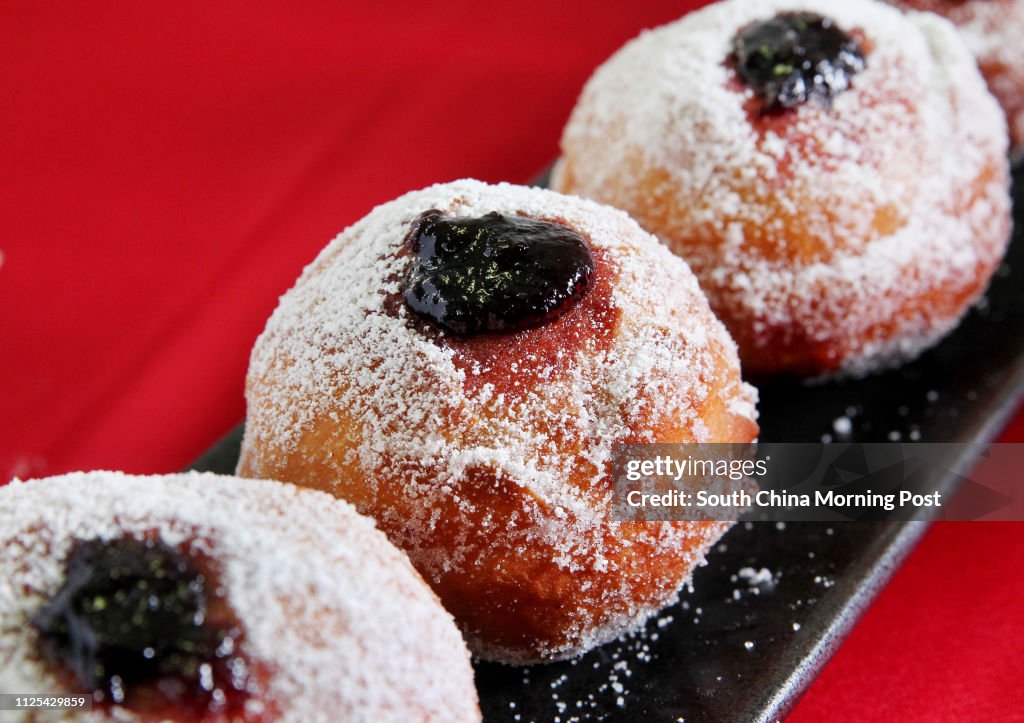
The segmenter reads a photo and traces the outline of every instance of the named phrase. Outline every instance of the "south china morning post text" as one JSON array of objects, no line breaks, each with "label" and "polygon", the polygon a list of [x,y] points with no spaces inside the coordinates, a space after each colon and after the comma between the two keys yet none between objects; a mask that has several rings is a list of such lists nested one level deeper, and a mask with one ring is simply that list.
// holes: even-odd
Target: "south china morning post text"
[{"label": "south china morning post text", "polygon": [[1016,462],[1024,463],[1024,445],[989,445],[1000,453],[983,455],[982,463],[999,457],[999,464],[981,464],[984,480],[970,479],[958,466],[966,456],[962,445],[907,443],[793,444],[647,444],[619,445],[613,463],[613,518],[621,521],[718,520],[812,521],[960,519],[1024,519],[1012,489]]},{"label": "south china morning post text", "polygon": [[[631,506],[693,506],[701,508],[734,507],[742,511],[754,506],[764,508],[808,508],[813,506],[878,508],[893,512],[897,506],[941,506],[942,491],[919,495],[908,489],[884,494],[870,491],[842,493],[832,489],[815,489],[812,494],[779,492],[773,489],[759,489],[755,491],[739,488],[724,492],[711,489],[699,489],[689,491],[673,489],[660,493],[647,493],[638,489],[627,492],[627,503]],[[685,479],[707,479],[721,478],[736,481],[759,478],[767,474],[768,459],[696,459],[691,456],[680,459],[665,454],[652,459],[628,460],[626,470],[627,480],[636,482],[653,475],[670,477],[674,483]]]}]

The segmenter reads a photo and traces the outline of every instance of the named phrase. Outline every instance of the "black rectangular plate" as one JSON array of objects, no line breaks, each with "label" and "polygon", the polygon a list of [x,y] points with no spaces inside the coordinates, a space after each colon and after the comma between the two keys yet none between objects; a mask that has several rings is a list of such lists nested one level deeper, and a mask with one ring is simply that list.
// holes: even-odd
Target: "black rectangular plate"
[{"label": "black rectangular plate", "polygon": [[[636,635],[602,647],[574,661],[522,668],[480,663],[475,670],[486,721],[623,720],[666,721],[757,721],[778,719],[793,704],[923,532],[927,523],[858,522],[854,523],[738,524],[724,537],[677,604],[663,611]],[[975,450],[993,437],[1013,412],[1024,383],[1024,216],[1021,211],[1024,173],[1015,170],[1015,228],[1013,245],[984,299],[952,335],[912,364],[870,378],[813,385],[773,381],[760,384],[761,440],[776,442],[821,441],[826,434],[843,441],[919,441],[968,443],[961,464],[969,466]],[[193,468],[233,473],[242,433],[239,427],[196,462]],[[851,432],[840,437],[833,427],[841,417],[850,420]],[[768,570],[771,580],[751,579],[751,571]]]}]

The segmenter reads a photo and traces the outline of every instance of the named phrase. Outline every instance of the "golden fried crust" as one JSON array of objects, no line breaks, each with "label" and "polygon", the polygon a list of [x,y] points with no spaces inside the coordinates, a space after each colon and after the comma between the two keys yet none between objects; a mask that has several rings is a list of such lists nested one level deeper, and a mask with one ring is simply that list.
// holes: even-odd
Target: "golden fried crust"
[{"label": "golden fried crust", "polygon": [[[935,273],[927,256],[900,263],[900,284],[874,289],[867,278],[865,288],[852,288],[828,278],[798,289],[772,289],[771,298],[785,313],[770,314],[750,306],[746,288],[737,288],[731,275],[719,273],[724,266],[734,266],[737,271],[749,271],[741,260],[722,258],[735,251],[715,228],[729,228],[733,220],[725,213],[718,224],[694,224],[692,235],[678,236],[679,220],[685,213],[672,204],[657,205],[649,200],[659,198],[656,188],[663,187],[663,171],[649,167],[637,173],[638,178],[655,179],[648,185],[632,186],[629,194],[640,188],[641,208],[636,214],[649,230],[661,238],[679,255],[688,258],[717,314],[730,331],[739,348],[744,370],[753,375],[786,373],[811,376],[838,371],[867,350],[896,348],[904,337],[910,345],[929,342],[935,334],[942,336],[983,292],[1002,258],[1012,228],[1006,198],[1007,165],[1002,155],[994,155],[972,182],[953,197],[948,208],[935,207],[935,214],[960,219],[965,231],[959,236],[977,249],[973,259],[956,274]],[[779,244],[756,227],[745,228],[746,251],[796,270],[809,263],[828,262],[837,252],[821,243],[797,218],[786,227],[786,245]],[[886,238],[906,225],[892,205],[864,211],[872,215],[871,238]],[[576,186],[572,161],[564,159],[558,187],[571,190]],[[737,187],[740,197],[753,197],[754,189]],[[811,208],[811,202],[797,200],[796,207]],[[851,318],[859,322],[851,329]]]},{"label": "golden fried crust", "polygon": [[[577,522],[558,515],[553,507],[495,469],[480,466],[467,470],[454,495],[431,503],[436,526],[417,535],[414,558],[448,558],[458,549],[459,564],[448,569],[438,565],[429,579],[446,609],[459,621],[473,649],[492,658],[507,659],[563,657],[562,651],[575,652],[597,629],[622,627],[622,621],[655,611],[684,583],[704,551],[728,529],[729,523],[701,522],[627,522],[603,525],[580,536],[578,556],[585,559],[596,548],[609,563],[605,570],[567,568],[555,561],[566,554],[536,532],[549,524],[571,529]],[[340,414],[336,419],[322,419],[304,435],[289,455],[263,454],[257,445],[245,445],[238,469],[239,476],[289,480],[339,496],[378,521],[378,526],[394,541],[413,543],[406,525],[421,512],[422,499],[409,495],[400,478],[379,478],[371,488],[361,468],[331,462],[348,458],[364,434],[357,421]],[[751,418],[728,412],[727,401],[739,392],[740,382],[735,363],[723,349],[716,349],[716,377],[710,384],[720,392],[695,405],[711,440],[747,442],[755,440],[759,428]],[[563,481],[587,496],[598,510],[612,488],[607,475],[594,484],[595,470],[581,458],[578,473]],[[693,442],[696,436],[675,417],[645,420],[643,426],[653,433],[642,441]],[[559,446],[568,458],[582,454],[589,440],[559,437]],[[251,389],[264,387],[266,380],[252,380]],[[459,422],[453,417],[441,417],[440,425]],[[488,381],[501,383],[497,369]]]},{"label": "golden fried crust", "polygon": [[[402,547],[459,622],[475,654],[509,663],[556,659],[575,655],[635,627],[672,598],[729,523],[622,523],[611,520],[610,450],[618,442],[753,441],[758,431],[753,408],[756,392],[741,381],[735,346],[714,317],[688,269],[620,212],[542,190],[459,182],[412,194],[373,212],[363,228],[345,232],[287,297],[257,344],[247,384],[249,412],[239,474],[287,480],[342,496],[370,515],[395,543]],[[596,261],[595,281],[580,305],[545,326],[512,334],[462,338],[446,336],[388,302],[356,314],[319,309],[325,320],[311,322],[303,299],[326,303],[319,280],[336,292],[352,288],[351,277],[387,279],[393,267],[356,268],[354,235],[401,265],[399,242],[409,219],[431,207],[473,215],[492,210],[559,219],[588,238]],[[316,368],[335,349],[348,349],[348,356]],[[374,374],[388,393],[368,385]]]}]

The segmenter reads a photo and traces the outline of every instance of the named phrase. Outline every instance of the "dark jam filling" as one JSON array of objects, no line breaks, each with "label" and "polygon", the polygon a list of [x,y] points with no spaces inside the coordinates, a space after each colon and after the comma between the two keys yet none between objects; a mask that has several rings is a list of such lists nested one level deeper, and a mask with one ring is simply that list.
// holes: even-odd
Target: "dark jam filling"
[{"label": "dark jam filling", "polygon": [[253,683],[247,663],[237,652],[241,629],[219,592],[211,570],[198,556],[187,555],[159,541],[124,538],[107,541],[96,539],[76,542],[64,563],[65,583],[31,620],[37,630],[44,656],[72,678],[70,687],[92,691],[97,702],[122,705],[141,713],[190,712],[198,718],[208,713],[242,717]]},{"label": "dark jam filling", "polygon": [[456,218],[431,209],[415,220],[405,242],[415,256],[405,279],[404,300],[414,313],[458,335],[469,335],[493,332],[517,331],[547,323],[575,306],[590,287],[595,267],[594,260],[584,237],[562,224],[492,213],[476,218]]},{"label": "dark jam filling", "polygon": [[770,20],[750,24],[734,37],[733,56],[740,77],[765,100],[765,110],[774,111],[794,108],[810,100],[829,107],[835,96],[849,88],[853,77],[866,67],[863,49],[853,37],[836,27],[832,20],[813,13],[781,13]]}]

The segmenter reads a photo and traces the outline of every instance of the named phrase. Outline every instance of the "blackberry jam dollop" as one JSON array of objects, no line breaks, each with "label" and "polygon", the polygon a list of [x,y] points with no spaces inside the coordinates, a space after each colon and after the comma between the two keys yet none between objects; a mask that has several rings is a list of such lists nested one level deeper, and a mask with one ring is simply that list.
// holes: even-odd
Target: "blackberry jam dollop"
[{"label": "blackberry jam dollop", "polygon": [[765,109],[770,111],[794,108],[808,101],[815,101],[828,107],[834,97],[849,88],[853,76],[866,67],[863,49],[854,38],[836,26],[831,19],[812,13],[794,12],[780,14],[768,20],[751,24],[739,32],[734,39],[733,55],[740,77],[765,100]]},{"label": "blackberry jam dollop", "polygon": [[595,269],[594,259],[584,238],[565,225],[493,212],[480,217],[454,217],[432,210],[421,214],[414,222],[405,241],[415,256],[405,279],[404,300],[414,313],[458,335],[522,330],[549,322],[575,306],[589,288]]},{"label": "blackberry jam dollop", "polygon": [[214,582],[185,554],[161,542],[125,537],[108,541],[93,539],[75,542],[64,563],[65,583],[33,618],[45,656],[73,676],[77,684],[98,695],[100,701],[131,705],[136,694],[142,707],[150,709],[166,706],[216,710],[230,708],[247,685],[245,663],[234,654],[239,631],[236,625],[225,625],[225,603],[214,594]]}]

